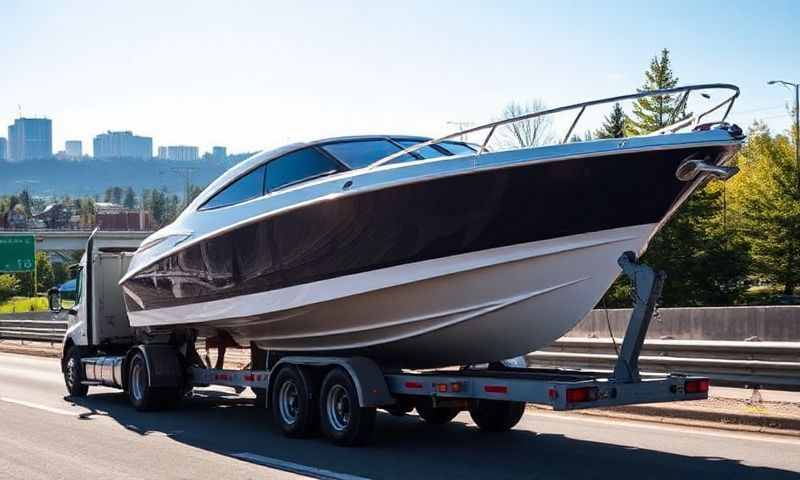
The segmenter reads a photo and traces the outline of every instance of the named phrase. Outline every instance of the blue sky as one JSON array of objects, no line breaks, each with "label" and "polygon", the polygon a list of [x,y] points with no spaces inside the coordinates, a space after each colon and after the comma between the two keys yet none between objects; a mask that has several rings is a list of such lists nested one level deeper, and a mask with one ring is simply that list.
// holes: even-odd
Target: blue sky
[{"label": "blue sky", "polygon": [[[540,98],[550,106],[631,92],[641,85],[645,68],[662,47],[669,48],[680,83],[731,82],[743,90],[730,119],[744,126],[761,117],[776,131],[789,127],[785,106],[791,92],[765,83],[772,78],[799,81],[800,1],[545,2],[517,1],[496,2],[327,2],[58,2],[5,0],[0,7],[0,43],[3,47],[0,81],[0,127],[10,124],[17,115],[18,104],[26,116],[49,116],[54,122],[54,149],[61,149],[65,139],[81,139],[89,152],[92,136],[108,129],[126,129],[154,137],[155,144],[228,145],[231,151],[259,150],[291,142],[339,135],[384,132],[432,135],[448,133],[450,120],[482,122],[496,118],[507,101]],[[594,128],[602,112],[597,112],[576,130]]]}]

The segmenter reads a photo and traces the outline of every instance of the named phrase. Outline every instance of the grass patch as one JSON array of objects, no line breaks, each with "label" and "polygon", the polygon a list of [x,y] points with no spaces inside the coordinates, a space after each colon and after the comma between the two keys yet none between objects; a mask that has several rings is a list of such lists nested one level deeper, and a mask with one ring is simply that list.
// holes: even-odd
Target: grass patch
[{"label": "grass patch", "polygon": [[48,299],[44,297],[12,297],[11,299],[0,304],[0,313],[17,313],[30,312],[47,311],[49,308]]}]

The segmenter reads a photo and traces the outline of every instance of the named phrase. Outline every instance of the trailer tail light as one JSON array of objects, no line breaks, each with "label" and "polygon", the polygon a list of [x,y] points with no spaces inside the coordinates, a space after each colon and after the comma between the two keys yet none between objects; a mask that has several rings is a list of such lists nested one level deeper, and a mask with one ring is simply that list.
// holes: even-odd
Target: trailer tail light
[{"label": "trailer tail light", "polygon": [[447,393],[448,391],[448,384],[444,383],[440,384],[438,384],[436,385],[438,393]]},{"label": "trailer tail light", "polygon": [[597,400],[599,395],[598,387],[581,387],[583,388],[566,389],[566,399],[567,403],[579,403],[593,401]]},{"label": "trailer tail light", "polygon": [[450,386],[450,390],[455,393],[458,393],[462,391],[462,385],[459,383],[452,383]]},{"label": "trailer tail light", "polygon": [[684,391],[687,393],[707,393],[709,388],[709,379],[700,379],[698,380],[690,380],[685,382],[684,387]]},{"label": "trailer tail light", "polygon": [[410,382],[405,382],[405,387],[409,389],[420,389],[424,386],[420,383],[418,382],[414,382],[408,381]]},{"label": "trailer tail light", "polygon": [[499,385],[487,385],[483,388],[486,393],[490,393],[505,394],[509,391],[507,386]]}]

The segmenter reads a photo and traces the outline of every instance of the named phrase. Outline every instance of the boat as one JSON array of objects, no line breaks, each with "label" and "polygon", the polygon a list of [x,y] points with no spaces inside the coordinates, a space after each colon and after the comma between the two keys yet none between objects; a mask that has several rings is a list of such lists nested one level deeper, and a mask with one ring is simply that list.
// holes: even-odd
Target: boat
[{"label": "boat", "polygon": [[[711,178],[728,178],[736,169],[726,165],[744,141],[742,130],[724,122],[739,92],[732,84],[706,84],[627,95],[571,105],[486,124],[439,138],[393,135],[340,137],[290,145],[256,154],[215,179],[171,224],[148,237],[137,250],[121,283],[131,326],[158,332],[184,330],[202,336],[225,335],[239,345],[305,355],[363,355],[391,368],[429,368],[497,361],[545,347],[568,331],[594,307],[621,272],[617,260],[624,251],[642,255],[651,239],[695,189]],[[712,89],[734,92],[714,107],[649,135],[570,143],[566,141],[586,108],[645,96],[674,95],[685,105],[690,93]],[[498,127],[568,110],[579,111],[562,144],[490,152],[486,146]],[[481,144],[461,142],[462,135],[489,131]],[[701,123],[708,113],[724,110],[721,121]]]}]

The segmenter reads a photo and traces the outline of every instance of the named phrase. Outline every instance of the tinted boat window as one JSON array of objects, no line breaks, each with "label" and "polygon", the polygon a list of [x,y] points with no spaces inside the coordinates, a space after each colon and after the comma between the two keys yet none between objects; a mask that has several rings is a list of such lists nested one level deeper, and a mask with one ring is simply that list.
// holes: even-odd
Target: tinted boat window
[{"label": "tinted boat window", "polygon": [[265,166],[261,166],[244,176],[240,178],[216,194],[200,208],[204,210],[237,204],[263,195],[264,176]]},{"label": "tinted boat window", "polygon": [[[398,152],[402,149],[387,140],[367,140],[359,141],[343,142],[325,145],[323,149],[353,169],[363,168],[385,157]],[[400,157],[399,156],[397,161],[407,161],[416,160],[411,155],[406,154]]]},{"label": "tinted boat window", "polygon": [[266,182],[268,191],[273,191],[292,184],[338,171],[339,167],[335,162],[314,148],[306,148],[285,155],[268,163],[267,168]]},{"label": "tinted boat window", "polygon": [[[419,149],[413,152],[421,156],[426,159],[432,158],[436,158],[449,155],[449,153],[445,153],[431,146],[426,146]],[[396,142],[405,148],[411,147],[422,142],[414,140],[403,140],[395,139]],[[401,159],[396,159],[398,160],[389,163],[395,163]]]},{"label": "tinted boat window", "polygon": [[439,145],[456,155],[471,154],[475,153],[475,150],[465,144],[452,142],[444,142]]}]

